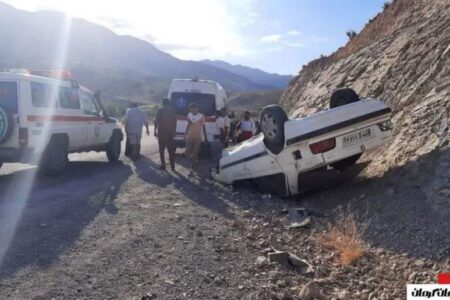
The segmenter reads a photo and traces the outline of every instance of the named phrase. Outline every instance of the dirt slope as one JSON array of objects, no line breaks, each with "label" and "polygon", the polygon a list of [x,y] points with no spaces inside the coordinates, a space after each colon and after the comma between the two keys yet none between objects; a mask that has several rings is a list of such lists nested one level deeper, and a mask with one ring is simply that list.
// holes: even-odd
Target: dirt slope
[{"label": "dirt slope", "polygon": [[[281,102],[295,118],[328,108],[329,97],[334,89],[341,87],[351,87],[364,97],[376,97],[384,100],[394,111],[393,119],[395,128],[394,137],[391,143],[375,153],[369,153],[366,158],[374,159],[366,172],[373,174],[380,174],[386,171],[403,166],[409,180],[421,180],[422,188],[429,198],[440,200],[448,200],[450,196],[449,184],[450,170],[449,140],[450,90],[450,15],[450,2],[443,0],[396,0],[380,14],[370,21],[362,31],[344,47],[339,49],[332,55],[313,61],[303,68],[283,94]],[[424,166],[433,166],[429,172],[424,172]]]}]

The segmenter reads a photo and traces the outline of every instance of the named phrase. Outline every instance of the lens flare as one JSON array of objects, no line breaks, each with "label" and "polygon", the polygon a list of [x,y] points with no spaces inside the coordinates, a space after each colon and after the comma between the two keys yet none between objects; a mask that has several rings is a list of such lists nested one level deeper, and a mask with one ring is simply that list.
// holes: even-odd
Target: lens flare
[{"label": "lens flare", "polygon": [[[22,218],[23,213],[31,194],[36,178],[37,172],[34,168],[33,170],[27,170],[24,175],[17,176],[9,185],[6,191],[4,205],[0,209],[0,270],[4,264],[5,255],[10,247],[16,233],[17,227]],[[68,46],[71,29],[71,17],[65,16],[59,32],[59,39],[56,54],[50,69],[57,70],[65,69]],[[50,121],[44,122],[43,132],[36,148],[39,149],[45,149],[49,134],[52,125]],[[58,87],[54,84],[51,88],[50,97],[54,104],[48,107],[45,115],[53,115],[57,104],[58,94]]]}]

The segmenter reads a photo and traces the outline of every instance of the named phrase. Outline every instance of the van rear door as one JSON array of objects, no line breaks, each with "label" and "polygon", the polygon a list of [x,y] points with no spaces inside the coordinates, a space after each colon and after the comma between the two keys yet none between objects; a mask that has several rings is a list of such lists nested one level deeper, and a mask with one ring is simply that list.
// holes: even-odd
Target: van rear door
[{"label": "van rear door", "polygon": [[18,140],[17,136],[18,132],[17,126],[18,106],[18,83],[15,81],[0,81],[0,147],[18,147]]}]

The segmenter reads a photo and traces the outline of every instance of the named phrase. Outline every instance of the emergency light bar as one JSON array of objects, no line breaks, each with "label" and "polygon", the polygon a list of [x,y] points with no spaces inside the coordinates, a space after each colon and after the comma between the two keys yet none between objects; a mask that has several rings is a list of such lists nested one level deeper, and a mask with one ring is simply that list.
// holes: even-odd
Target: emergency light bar
[{"label": "emergency light bar", "polygon": [[70,80],[72,76],[71,77],[71,72],[67,70],[34,70],[30,72],[32,76],[33,75],[52,78],[57,79],[66,80]]}]

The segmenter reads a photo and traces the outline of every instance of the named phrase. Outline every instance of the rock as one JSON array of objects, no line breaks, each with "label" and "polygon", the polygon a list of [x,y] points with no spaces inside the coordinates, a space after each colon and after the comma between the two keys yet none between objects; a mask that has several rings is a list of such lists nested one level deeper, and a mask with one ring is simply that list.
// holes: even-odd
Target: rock
[{"label": "rock", "polygon": [[268,273],[269,279],[270,281],[274,283],[278,281],[281,277],[282,275],[277,271],[271,271]]},{"label": "rock", "polygon": [[345,290],[341,291],[337,294],[338,299],[341,300],[350,300],[351,297],[349,292]]},{"label": "rock", "polygon": [[245,218],[251,218],[253,217],[253,213],[249,210],[245,210],[242,212],[242,216]]},{"label": "rock", "polygon": [[299,294],[299,298],[302,300],[324,300],[327,298],[321,293],[319,283],[316,281],[311,281],[305,285],[302,289]]},{"label": "rock", "polygon": [[416,260],[414,263],[415,266],[419,268],[423,268],[425,266],[425,262],[422,260]]},{"label": "rock", "polygon": [[155,299],[157,298],[157,294],[153,293],[147,293],[146,295],[142,296],[141,300],[150,300]]},{"label": "rock", "polygon": [[268,263],[268,259],[264,256],[258,256],[256,260],[255,265],[259,268],[266,266]]},{"label": "rock", "polygon": [[314,271],[312,266],[305,260],[301,259],[295,255],[293,254],[281,251],[276,251],[278,252],[273,252],[268,254],[269,260],[269,262],[275,262],[287,268],[295,268],[300,270],[303,274],[310,273]]},{"label": "rock", "polygon": [[282,279],[280,279],[276,281],[276,285],[279,287],[283,287],[282,288],[287,286],[287,284],[286,280]]},{"label": "rock", "polygon": [[287,290],[283,291],[283,292],[279,298],[282,300],[293,300],[293,298],[292,293],[288,290]]},{"label": "rock", "polygon": [[408,277],[408,283],[413,283],[415,280],[418,274],[417,272],[412,272]]}]

